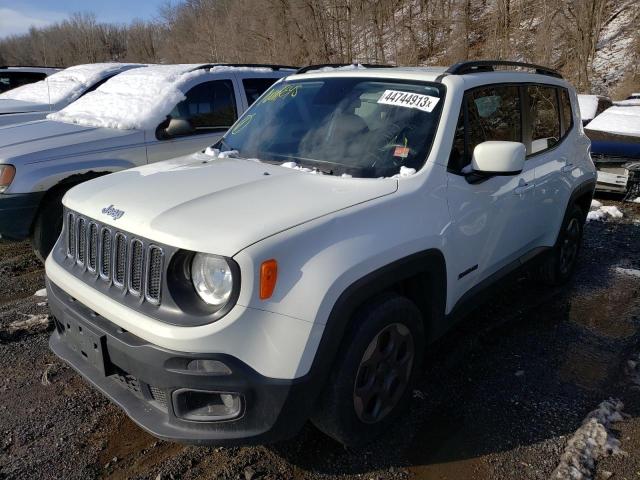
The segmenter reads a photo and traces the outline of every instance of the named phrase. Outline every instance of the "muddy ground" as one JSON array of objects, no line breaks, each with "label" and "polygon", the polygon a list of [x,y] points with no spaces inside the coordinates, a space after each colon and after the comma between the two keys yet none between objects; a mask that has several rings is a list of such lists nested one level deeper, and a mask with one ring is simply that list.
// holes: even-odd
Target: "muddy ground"
[{"label": "muddy ground", "polygon": [[384,438],[364,450],[348,451],[308,426],[293,440],[266,447],[208,448],[185,446],[159,441],[141,430],[51,353],[46,345],[51,325],[45,299],[33,294],[44,286],[43,271],[27,244],[0,243],[0,478],[107,478],[194,479],[215,478],[246,479],[299,478],[546,479],[554,471],[570,436],[578,429],[586,415],[604,400],[614,396],[625,403],[626,420],[615,424],[613,432],[626,453],[599,460],[594,478],[637,479],[640,474],[640,393],[624,370],[628,359],[640,351],[640,279],[617,268],[640,269],[640,205],[617,204],[626,215],[621,219],[587,223],[578,271],[570,285],[557,289],[542,288],[525,275],[510,284],[487,306],[481,307],[438,344],[430,347],[426,369],[417,386],[409,414]]}]

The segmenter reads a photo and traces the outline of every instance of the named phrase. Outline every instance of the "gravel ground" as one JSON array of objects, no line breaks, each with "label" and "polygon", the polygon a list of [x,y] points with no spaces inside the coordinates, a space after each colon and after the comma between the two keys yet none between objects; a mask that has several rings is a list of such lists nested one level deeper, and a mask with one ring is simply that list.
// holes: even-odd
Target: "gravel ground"
[{"label": "gravel ground", "polygon": [[617,204],[625,214],[624,219],[587,223],[584,246],[575,278],[569,286],[558,290],[540,287],[525,276],[507,284],[491,304],[478,309],[444,339],[429,349],[425,372],[415,390],[410,412],[382,439],[364,450],[346,450],[308,425],[296,438],[276,445],[262,447],[208,448],[185,446],[160,441],[147,435],[50,352],[47,345],[51,322],[47,315],[46,299],[33,294],[44,286],[42,268],[26,244],[0,244],[0,478],[103,478],[196,479],[213,478],[246,479],[303,478],[549,479],[568,441],[589,412],[612,396],[624,401],[625,420],[615,424],[613,433],[626,453],[599,460],[593,478],[637,479],[640,474],[640,393],[625,369],[628,360],[640,352],[640,279],[615,268],[640,269],[640,206],[604,200],[604,204]]}]

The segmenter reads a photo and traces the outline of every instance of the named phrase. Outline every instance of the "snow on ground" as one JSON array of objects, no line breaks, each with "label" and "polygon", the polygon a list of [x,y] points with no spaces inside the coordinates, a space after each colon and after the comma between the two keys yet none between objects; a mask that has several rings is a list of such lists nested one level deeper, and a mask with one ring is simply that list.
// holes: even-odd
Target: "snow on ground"
[{"label": "snow on ground", "polygon": [[25,101],[43,104],[56,104],[62,102],[67,103],[71,102],[81,95],[86,89],[98,81],[127,66],[133,68],[143,66],[139,64],[105,63],[94,63],[96,64],[77,65],[53,74],[41,81],[21,86],[4,93],[0,95],[0,99],[9,99]]},{"label": "snow on ground", "polygon": [[591,208],[598,208],[602,207],[602,203],[600,201],[593,199],[591,203]]},{"label": "snow on ground", "polygon": [[609,218],[621,218],[625,215],[615,206],[605,206],[597,201],[592,201],[592,208],[595,208],[595,210],[591,210],[587,215],[587,221],[603,221]]},{"label": "snow on ground", "polygon": [[610,455],[625,454],[620,448],[620,442],[609,433],[612,424],[623,420],[622,413],[624,406],[622,402],[616,399],[609,399],[601,403],[596,410],[589,413],[581,426],[568,441],[558,466],[551,475],[551,480],[579,480],[592,478],[595,462],[599,459]]},{"label": "snow on ground", "polygon": [[640,137],[640,105],[614,105],[595,117],[584,129],[594,130],[623,135],[635,136]]},{"label": "snow on ground", "polygon": [[182,65],[157,65],[127,71],[109,80],[94,91],[87,94],[61,111],[51,114],[47,118],[64,122],[99,127],[115,128],[124,130],[135,129],[154,129],[164,120],[177,103],[185,99],[185,94],[179,89],[182,85],[194,78],[209,73],[206,69],[193,70],[200,65],[180,64]]},{"label": "snow on ground", "polygon": [[617,267],[614,269],[616,273],[624,275],[633,277],[640,278],[640,270],[636,269]]},{"label": "snow on ground", "polygon": [[597,108],[598,104],[598,97],[595,95],[578,94],[578,100],[581,117],[584,120],[592,120],[596,115]]},{"label": "snow on ground", "polygon": [[34,293],[34,296],[39,297],[47,297],[47,292],[46,288],[44,288],[39,290]]},{"label": "snow on ground", "polygon": [[632,200],[630,201],[634,203],[639,203],[640,205],[640,197],[638,197]]}]

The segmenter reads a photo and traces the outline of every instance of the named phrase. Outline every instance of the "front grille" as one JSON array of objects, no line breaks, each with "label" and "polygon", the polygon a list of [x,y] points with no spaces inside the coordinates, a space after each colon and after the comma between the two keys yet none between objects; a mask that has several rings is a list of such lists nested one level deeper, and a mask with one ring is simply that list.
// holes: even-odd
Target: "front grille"
[{"label": "front grille", "polygon": [[162,248],[122,231],[114,230],[73,212],[67,212],[65,229],[67,254],[82,271],[97,276],[132,295],[140,297],[144,294],[145,301],[159,306],[161,299],[164,262],[164,252]]},{"label": "front grille", "polygon": [[165,408],[167,407],[167,401],[165,391],[155,386],[149,385],[149,389],[151,396],[155,402],[156,402],[161,406]]}]

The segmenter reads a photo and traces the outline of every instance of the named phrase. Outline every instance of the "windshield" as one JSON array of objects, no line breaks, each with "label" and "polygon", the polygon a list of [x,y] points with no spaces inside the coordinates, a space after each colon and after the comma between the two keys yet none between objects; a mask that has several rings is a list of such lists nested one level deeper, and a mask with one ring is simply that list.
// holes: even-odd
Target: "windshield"
[{"label": "windshield", "polygon": [[346,174],[362,177],[383,177],[396,175],[402,167],[418,170],[424,165],[436,132],[444,97],[444,87],[440,84],[389,79],[378,79],[346,77],[283,81],[275,85],[249,109],[216,146],[221,151],[237,150],[240,157],[257,158],[262,161],[278,163],[293,162],[298,165],[317,169],[321,172],[331,174]]},{"label": "windshield", "polygon": [[99,64],[77,65],[53,74],[41,81],[20,86],[1,94],[0,99],[10,99],[45,104],[56,104],[60,102],[69,102],[77,98],[99,80],[116,73],[127,66],[137,66],[132,64],[108,63],[97,63]]}]

